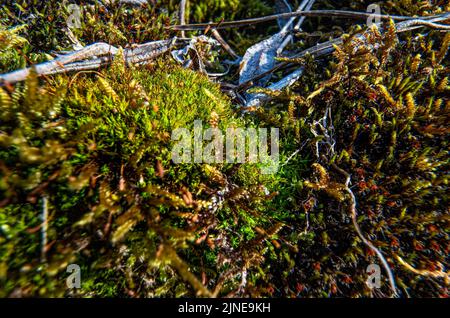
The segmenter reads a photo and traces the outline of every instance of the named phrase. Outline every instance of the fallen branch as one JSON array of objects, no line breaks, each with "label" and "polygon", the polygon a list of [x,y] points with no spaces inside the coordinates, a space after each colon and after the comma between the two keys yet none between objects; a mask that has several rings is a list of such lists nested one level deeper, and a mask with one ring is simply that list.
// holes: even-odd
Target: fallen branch
[{"label": "fallen branch", "polygon": [[[56,74],[71,71],[77,71],[93,69],[110,64],[119,50],[117,48],[106,43],[95,43],[78,50],[58,57],[53,60],[39,64],[34,65],[30,67],[0,75],[0,85],[7,83],[12,84],[26,79],[33,68],[38,76]],[[129,64],[142,64],[168,51],[174,44],[176,38],[173,39],[151,42],[143,44],[130,48],[124,50],[125,62]]]},{"label": "fallen branch", "polygon": [[[324,17],[331,18],[329,17],[348,18],[357,19],[378,18],[384,20],[394,20],[398,21],[417,20],[417,17],[390,15],[377,14],[364,12],[337,10],[312,10],[310,11],[300,11],[278,14],[255,18],[233,21],[223,21],[218,23],[214,22],[194,24],[176,25],[167,27],[168,29],[175,30],[195,31],[209,29],[213,28],[218,29],[222,29],[240,27],[267,22],[283,18],[289,18],[301,16],[308,17]],[[421,20],[425,21],[442,16],[441,14],[437,16],[433,16],[421,17]],[[438,25],[430,24],[437,28],[450,29],[450,26],[446,25]]]}]

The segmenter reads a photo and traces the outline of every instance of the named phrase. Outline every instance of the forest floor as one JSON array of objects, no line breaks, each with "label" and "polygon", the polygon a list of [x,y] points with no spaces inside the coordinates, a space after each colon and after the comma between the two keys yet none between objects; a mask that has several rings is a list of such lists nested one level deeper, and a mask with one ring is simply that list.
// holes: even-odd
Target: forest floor
[{"label": "forest floor", "polygon": [[0,9],[0,297],[449,297],[449,175],[450,57],[450,4],[443,0],[348,1],[344,0],[189,0],[68,1],[6,0]]}]

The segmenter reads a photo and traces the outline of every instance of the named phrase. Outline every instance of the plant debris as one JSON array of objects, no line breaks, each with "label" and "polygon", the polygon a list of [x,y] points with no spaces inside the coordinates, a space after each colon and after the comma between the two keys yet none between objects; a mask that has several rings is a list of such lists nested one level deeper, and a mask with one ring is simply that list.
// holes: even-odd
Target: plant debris
[{"label": "plant debris", "polygon": [[[53,2],[32,0],[6,1],[0,10],[0,297],[448,297],[449,273],[449,144],[450,5],[444,0],[426,1],[395,0],[379,3],[381,14],[366,11],[371,1],[304,0],[88,1]],[[172,159],[175,129],[193,130],[199,120],[212,131],[279,129],[279,169],[273,174],[261,174],[262,163],[252,161],[175,163]],[[67,288],[67,267],[76,263],[82,272],[81,288]],[[371,288],[366,270],[375,264],[381,267],[381,288]],[[206,139],[199,142],[208,150]]]}]

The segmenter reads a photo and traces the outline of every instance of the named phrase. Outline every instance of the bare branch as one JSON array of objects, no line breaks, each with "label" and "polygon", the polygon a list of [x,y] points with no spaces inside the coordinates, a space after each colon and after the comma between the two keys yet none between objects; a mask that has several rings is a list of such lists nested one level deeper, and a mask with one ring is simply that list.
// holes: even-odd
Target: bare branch
[{"label": "bare branch", "polygon": [[[168,27],[169,29],[176,30],[203,30],[211,28],[221,29],[246,26],[266,22],[283,18],[289,18],[301,16],[318,17],[334,17],[343,18],[362,19],[366,19],[369,17],[377,18],[385,20],[391,20],[389,19],[400,21],[417,20],[417,17],[404,16],[388,15],[376,14],[363,12],[336,10],[313,10],[311,11],[299,11],[287,13],[273,15],[256,18],[247,19],[235,21],[225,21],[217,23],[210,22],[210,23],[189,24],[183,25],[176,25]],[[436,16],[422,17],[421,20],[426,21],[443,15]]]},{"label": "bare branch", "polygon": [[[119,50],[115,47],[105,43],[95,43],[78,50],[58,57],[53,60],[9,73],[0,75],[0,85],[3,83],[14,83],[25,80],[29,74],[33,67],[39,76],[63,73],[70,71],[76,71],[94,69],[104,65],[110,64]],[[176,39],[173,39],[151,42],[143,44],[124,50],[124,54],[126,63],[135,64],[142,64],[160,55],[167,51],[173,46]]]}]

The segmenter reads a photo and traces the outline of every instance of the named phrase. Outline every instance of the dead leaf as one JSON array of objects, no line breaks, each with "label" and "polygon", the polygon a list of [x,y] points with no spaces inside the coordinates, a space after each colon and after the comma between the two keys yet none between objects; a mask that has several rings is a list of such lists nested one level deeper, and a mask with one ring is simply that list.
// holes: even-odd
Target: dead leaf
[{"label": "dead leaf", "polygon": [[[277,55],[277,51],[283,42],[288,33],[287,31],[282,31],[250,47],[245,54],[240,65],[240,71],[239,84],[242,84],[272,69],[275,64],[275,58]],[[262,87],[270,78],[270,74],[261,79],[255,84]]]}]

